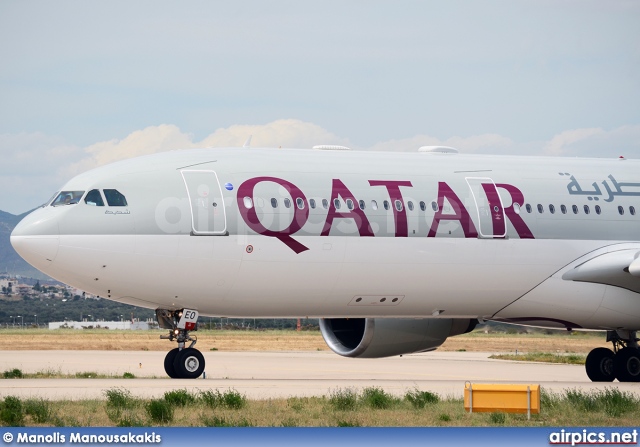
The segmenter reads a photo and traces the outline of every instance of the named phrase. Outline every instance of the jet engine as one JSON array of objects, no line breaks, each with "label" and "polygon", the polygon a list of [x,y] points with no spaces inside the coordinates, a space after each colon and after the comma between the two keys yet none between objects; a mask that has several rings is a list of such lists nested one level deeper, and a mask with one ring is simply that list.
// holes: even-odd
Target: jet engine
[{"label": "jet engine", "polygon": [[413,353],[431,351],[443,344],[447,337],[467,333],[473,330],[478,323],[477,319],[395,319],[373,318],[327,318],[320,320],[320,330],[327,345],[337,354],[348,357],[361,358],[378,358]]}]

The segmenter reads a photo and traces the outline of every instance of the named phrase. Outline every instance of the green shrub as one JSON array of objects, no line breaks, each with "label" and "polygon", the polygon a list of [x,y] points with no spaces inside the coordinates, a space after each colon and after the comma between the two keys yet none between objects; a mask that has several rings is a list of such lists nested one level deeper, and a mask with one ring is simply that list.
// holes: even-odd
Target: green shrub
[{"label": "green shrub", "polygon": [[7,370],[3,372],[3,377],[6,379],[19,378],[23,378],[24,376],[23,372],[19,369],[16,368],[11,370]]},{"label": "green shrub", "polygon": [[245,407],[247,402],[246,397],[235,390],[228,390],[221,394],[219,390],[214,391],[208,390],[200,392],[199,399],[211,408],[215,408],[219,406],[231,409],[240,409]]},{"label": "green shrub", "polygon": [[423,409],[428,404],[434,404],[438,403],[440,399],[438,395],[427,391],[421,391],[416,388],[416,389],[409,391],[405,394],[405,400],[411,403],[414,408],[419,409]]},{"label": "green shrub", "polygon": [[438,416],[438,419],[443,422],[447,422],[451,421],[451,417],[449,414],[443,413]]},{"label": "green shrub", "polygon": [[212,408],[216,408],[221,405],[222,396],[218,390],[214,392],[210,390],[201,391],[198,397],[204,403],[208,406]]},{"label": "green shrub", "polygon": [[121,418],[116,424],[117,427],[141,427],[145,425],[143,421],[139,420],[135,415],[127,414]]},{"label": "green shrub", "polygon": [[83,372],[77,372],[75,375],[76,378],[97,378],[98,374],[98,373],[90,371],[87,371]]},{"label": "green shrub", "polygon": [[112,388],[114,389],[105,390],[104,393],[107,399],[107,406],[120,409],[131,408],[134,406],[135,401],[131,395],[130,391],[123,388]]},{"label": "green shrub", "polygon": [[207,427],[251,427],[254,425],[245,418],[236,421],[227,420],[224,418],[215,416],[209,417],[202,415],[201,418],[202,424]]},{"label": "green shrub", "polygon": [[168,403],[175,406],[185,406],[193,403],[196,401],[196,397],[187,390],[185,389],[174,390],[168,391],[164,393],[164,400]]},{"label": "green shrub", "polygon": [[135,375],[129,372],[125,372],[123,375],[123,378],[126,379],[134,379],[135,377]]},{"label": "green shrub", "polygon": [[224,407],[231,409],[240,409],[246,406],[247,401],[246,397],[235,390],[226,390],[222,395],[222,403]]},{"label": "green shrub", "polygon": [[356,409],[358,400],[358,394],[352,389],[348,388],[346,389],[336,389],[330,393],[329,403],[334,410],[343,411],[351,411]]},{"label": "green shrub", "polygon": [[356,421],[352,421],[338,420],[337,423],[337,427],[361,427],[361,425],[360,423]]},{"label": "green shrub", "polygon": [[146,406],[146,410],[148,415],[153,422],[158,423],[170,423],[173,419],[173,407],[164,399],[152,399]]},{"label": "green shrub", "polygon": [[31,416],[34,422],[42,424],[47,422],[49,420],[51,413],[49,402],[43,399],[33,400],[34,399],[25,401],[24,410],[26,414]]},{"label": "green shrub", "polygon": [[364,404],[369,407],[375,409],[387,409],[391,407],[395,402],[394,397],[387,393],[382,389],[378,387],[368,387],[363,390],[361,399]]},{"label": "green shrub", "polygon": [[303,398],[295,397],[291,397],[287,399],[287,405],[293,410],[297,412],[298,412],[302,411],[304,407]]},{"label": "green shrub", "polygon": [[489,419],[491,423],[498,425],[502,425],[506,422],[506,417],[504,413],[494,412],[495,413],[491,413]]},{"label": "green shrub", "polygon": [[0,407],[0,419],[5,425],[14,427],[23,426],[23,406],[21,401],[18,397],[12,396],[6,396],[4,401]]}]

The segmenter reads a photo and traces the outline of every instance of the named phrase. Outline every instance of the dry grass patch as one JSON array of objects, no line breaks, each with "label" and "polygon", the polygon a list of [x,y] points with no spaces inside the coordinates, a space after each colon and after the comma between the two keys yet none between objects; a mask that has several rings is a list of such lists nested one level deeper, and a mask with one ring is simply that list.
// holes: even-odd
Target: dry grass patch
[{"label": "dry grass patch", "polygon": [[[67,329],[50,331],[43,329],[0,329],[0,350],[112,350],[135,351],[139,350],[160,351],[168,351],[169,343],[158,338],[167,332],[163,330],[133,331],[96,329],[88,330],[77,330]],[[608,347],[603,334],[576,333],[576,335],[559,332],[553,335],[535,334],[507,334],[475,332],[449,338],[438,350],[443,351],[510,352],[518,351],[564,353],[568,351],[576,353],[587,353],[595,347]],[[329,350],[320,333],[316,331],[273,330],[258,331],[203,330],[192,333],[198,338],[198,348],[204,351],[324,351]]]}]

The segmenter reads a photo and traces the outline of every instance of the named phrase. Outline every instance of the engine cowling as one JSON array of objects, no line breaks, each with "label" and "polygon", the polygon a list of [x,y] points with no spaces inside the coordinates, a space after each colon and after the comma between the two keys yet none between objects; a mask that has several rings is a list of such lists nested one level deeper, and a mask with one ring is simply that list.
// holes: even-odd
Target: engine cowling
[{"label": "engine cowling", "polygon": [[479,322],[475,319],[395,319],[373,318],[329,318],[320,320],[320,329],[325,341],[332,351],[342,356],[364,358],[376,358],[430,351],[436,349],[450,336],[458,335],[472,331]]}]

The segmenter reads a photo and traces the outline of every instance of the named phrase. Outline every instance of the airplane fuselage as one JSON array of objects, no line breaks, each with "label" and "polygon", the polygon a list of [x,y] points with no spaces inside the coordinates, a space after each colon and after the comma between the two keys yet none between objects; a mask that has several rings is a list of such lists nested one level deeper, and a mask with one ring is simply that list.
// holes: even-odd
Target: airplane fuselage
[{"label": "airplane fuselage", "polygon": [[[123,161],[89,171],[70,180],[60,191],[80,193],[78,203],[49,205],[32,212],[14,231],[11,241],[29,262],[50,276],[101,297],[150,308],[197,309],[202,315],[260,317],[335,317],[474,318],[503,320],[541,326],[598,329],[640,329],[640,278],[623,276],[618,272],[603,279],[589,272],[567,279],[586,263],[616,256],[633,261],[640,248],[640,165],[637,161],[523,157],[473,156],[454,154],[248,149],[204,149],[172,152]],[[108,195],[114,189],[127,199],[111,206]],[[104,204],[87,201],[90,192]]]}]

